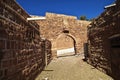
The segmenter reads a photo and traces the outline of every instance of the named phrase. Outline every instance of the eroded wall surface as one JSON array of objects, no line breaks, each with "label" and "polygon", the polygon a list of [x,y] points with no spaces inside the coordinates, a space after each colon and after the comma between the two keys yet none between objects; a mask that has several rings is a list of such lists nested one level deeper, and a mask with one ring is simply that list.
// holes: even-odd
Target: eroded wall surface
[{"label": "eroded wall surface", "polygon": [[15,1],[16,0],[0,0],[0,80],[34,80],[38,73],[40,73],[43,68],[44,68],[45,64],[45,53],[49,54],[47,61],[48,59],[49,63],[51,58],[50,54],[51,52],[50,53],[51,48],[49,40],[46,44],[44,44],[45,42],[40,37],[39,26],[36,22],[32,21],[27,21],[27,18],[30,17]]},{"label": "eroded wall surface", "polygon": [[[46,13],[46,14],[45,18],[47,19],[42,20],[38,20],[37,23],[41,26],[40,33],[41,31],[41,36],[51,41],[52,43],[52,48],[53,56],[56,55],[56,50],[58,50],[57,47],[57,41],[58,43],[57,39],[58,39],[60,35],[65,34],[69,35],[69,38],[71,35],[71,38],[75,41],[76,53],[78,53],[78,54],[82,52],[83,50],[83,42],[84,44],[87,40],[87,25],[91,22],[85,21],[83,21],[77,20],[77,18],[73,16],[64,15],[60,14],[50,13]],[[67,42],[63,41],[62,41],[60,45],[61,45],[65,46],[63,45]],[[68,43],[67,47],[70,48],[69,44]],[[70,44],[71,46],[72,41],[72,39]],[[64,38],[64,35],[63,36]],[[59,48],[60,50],[60,47]],[[61,48],[62,50],[62,47]]]},{"label": "eroded wall surface", "polygon": [[93,66],[106,73],[110,75],[116,79],[114,80],[119,80],[118,77],[119,75],[120,77],[120,21],[119,23],[120,19],[120,1],[118,0],[116,2],[116,6],[109,7],[96,19],[89,25],[88,32],[88,53],[87,58],[88,56],[88,62],[93,65]]}]

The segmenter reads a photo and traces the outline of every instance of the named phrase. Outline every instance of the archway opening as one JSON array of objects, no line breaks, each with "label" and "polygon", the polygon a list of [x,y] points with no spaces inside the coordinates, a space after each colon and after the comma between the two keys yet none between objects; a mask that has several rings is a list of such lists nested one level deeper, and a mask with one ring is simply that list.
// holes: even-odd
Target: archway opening
[{"label": "archway opening", "polygon": [[70,35],[69,35],[65,33],[70,33],[68,31],[64,31],[66,32],[58,36],[57,40],[56,41],[57,55],[57,57],[69,56],[74,55],[76,51],[74,50],[76,50],[75,46],[75,42],[76,43],[74,38]]}]

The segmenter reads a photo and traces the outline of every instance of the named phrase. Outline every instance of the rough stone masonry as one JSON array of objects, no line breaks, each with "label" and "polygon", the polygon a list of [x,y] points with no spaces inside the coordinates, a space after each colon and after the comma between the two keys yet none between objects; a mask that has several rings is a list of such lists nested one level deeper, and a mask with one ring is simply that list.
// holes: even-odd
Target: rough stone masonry
[{"label": "rough stone masonry", "polygon": [[[44,20],[37,21],[37,23],[34,21],[29,21],[26,19],[32,17],[26,13],[16,1],[17,0],[0,0],[0,80],[34,80],[38,73],[42,71],[45,66],[45,65],[49,64],[53,56],[56,56],[56,50],[63,48],[74,46],[75,48],[75,52],[77,53],[81,53],[79,52],[83,51],[83,44],[86,43],[87,39],[87,25],[91,22],[77,20],[77,18],[73,16],[69,16],[65,15],[50,13],[46,13],[46,19]],[[63,40],[70,41],[70,43],[69,44],[65,44],[67,43]],[[73,43],[73,44],[71,43],[72,41]],[[52,48],[52,52],[51,49],[51,47]],[[53,53],[52,55],[51,52]]]},{"label": "rough stone masonry", "polygon": [[87,53],[88,62],[95,67],[104,72],[110,75],[116,80],[120,80],[120,0],[117,0],[113,6],[108,6],[104,12],[96,19],[89,25],[88,30],[88,55]]},{"label": "rough stone masonry", "polygon": [[[45,18],[46,19],[38,20],[37,23],[41,26],[40,33],[41,31],[41,36],[45,38],[46,38],[51,41],[52,47],[52,53],[53,57],[56,57],[57,55],[57,50],[61,49],[70,48],[72,47],[72,43],[71,45],[72,41],[75,48],[75,53],[78,54],[82,52],[83,52],[83,44],[87,42],[87,27],[89,23],[90,25],[90,22],[89,21],[85,21],[77,20],[77,17],[73,16],[65,15],[61,14],[49,13],[47,11]],[[70,43],[66,44],[67,42],[68,40],[69,42]],[[67,41],[65,40],[64,40],[66,37]],[[69,39],[71,38],[72,40]],[[33,17],[35,17],[34,15]]]},{"label": "rough stone masonry", "polygon": [[[39,27],[39,26],[36,22],[32,21],[27,21],[27,18],[30,17],[16,2],[15,0],[0,0],[0,80],[34,80],[34,77],[44,68],[45,64],[47,64],[50,62],[51,58],[51,42],[47,40],[42,40],[40,36]],[[45,55],[46,52],[47,56],[47,58]],[[46,57],[46,59],[44,58]]]}]

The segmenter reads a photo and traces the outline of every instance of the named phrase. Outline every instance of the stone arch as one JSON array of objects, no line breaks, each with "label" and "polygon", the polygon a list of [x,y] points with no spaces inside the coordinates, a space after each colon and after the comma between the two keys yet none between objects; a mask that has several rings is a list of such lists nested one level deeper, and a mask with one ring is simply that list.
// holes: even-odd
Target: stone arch
[{"label": "stone arch", "polygon": [[[53,45],[54,51],[55,51],[54,56],[56,54],[56,56],[59,56],[57,55],[57,51],[60,50],[59,46],[61,45],[64,44],[64,47],[68,44],[64,43],[64,39],[61,39],[61,38],[64,38],[67,37],[68,40],[71,42],[69,45],[71,48],[73,43],[74,54],[76,54],[76,40],[75,37],[69,33],[61,33],[60,35],[58,35],[58,37],[56,39]],[[60,42],[61,41],[61,43]],[[74,42],[72,43],[72,42]],[[69,47],[68,47],[69,48]],[[61,48],[62,49],[62,48]],[[64,49],[64,48],[63,49]]]},{"label": "stone arch", "polygon": [[70,37],[73,39],[74,43],[74,48],[75,54],[77,54],[76,47],[76,39],[73,35],[69,34],[66,35]]}]

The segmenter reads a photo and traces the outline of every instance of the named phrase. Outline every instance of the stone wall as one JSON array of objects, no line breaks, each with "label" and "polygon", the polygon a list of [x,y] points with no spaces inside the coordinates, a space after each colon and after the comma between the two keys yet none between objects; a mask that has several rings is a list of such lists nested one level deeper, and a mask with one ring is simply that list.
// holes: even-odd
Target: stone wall
[{"label": "stone wall", "polygon": [[[14,1],[16,0],[0,0],[0,80],[34,80],[34,79],[40,71],[44,68],[45,64],[45,51],[51,50],[50,43],[46,43],[47,47],[48,50],[44,49],[47,48],[42,46],[45,46],[43,41],[40,37],[39,26],[36,22],[32,21],[27,21],[27,17],[31,17]],[[50,55],[50,52],[49,53]]]},{"label": "stone wall", "polygon": [[42,42],[42,49],[44,50],[41,50],[45,52],[43,52],[45,55],[45,63],[46,67],[51,61],[52,59],[52,55],[51,52],[52,54],[51,49],[51,42],[49,40],[45,39],[43,39]]},{"label": "stone wall", "polygon": [[[58,42],[56,42],[59,37],[63,34],[63,36],[67,34],[67,35],[71,36],[72,40],[73,38],[75,42],[74,42],[76,49],[76,53],[81,53],[79,52],[83,51],[83,42],[84,44],[87,40],[87,25],[91,22],[85,21],[83,21],[77,20],[77,18],[73,16],[71,16],[60,14],[50,13],[46,13],[46,19],[42,20],[38,20],[37,23],[41,26],[40,33],[41,31],[41,36],[45,38],[46,38],[52,42],[52,46],[53,56],[57,55],[56,54],[57,46],[56,48],[57,43]],[[65,42],[61,42],[60,44],[64,46]],[[68,49],[70,47],[69,44],[67,45]],[[61,48],[62,50],[62,47]]]},{"label": "stone wall", "polygon": [[118,0],[116,2],[116,6],[109,7],[96,19],[89,25],[88,30],[88,56],[87,54],[88,61],[90,64],[102,71],[112,76],[115,80],[119,80],[118,77],[119,75],[120,77],[120,53],[119,55],[120,51],[120,22],[119,24],[120,16],[120,1]]}]

